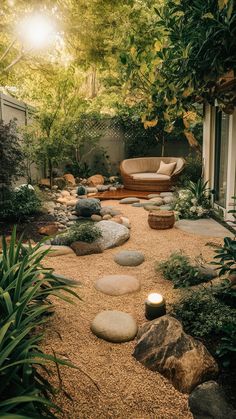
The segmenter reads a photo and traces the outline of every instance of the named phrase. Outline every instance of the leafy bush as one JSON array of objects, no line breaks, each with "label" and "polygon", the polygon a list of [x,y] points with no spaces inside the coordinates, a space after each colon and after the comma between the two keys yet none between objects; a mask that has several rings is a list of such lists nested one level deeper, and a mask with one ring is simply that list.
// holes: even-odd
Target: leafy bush
[{"label": "leafy bush", "polygon": [[54,393],[54,389],[48,381],[45,372],[49,373],[47,367],[49,361],[59,364],[72,366],[70,363],[45,353],[38,347],[43,335],[35,332],[37,327],[45,323],[47,314],[51,313],[53,307],[47,299],[52,295],[70,301],[67,296],[63,295],[63,292],[78,297],[76,293],[70,288],[66,281],[59,278],[54,274],[52,269],[42,267],[42,261],[49,251],[40,250],[41,242],[33,248],[30,246],[26,248],[22,243],[22,238],[16,243],[16,230],[14,228],[9,246],[8,247],[4,237],[2,241],[2,253],[0,257],[0,328],[1,332],[0,337],[0,417],[44,418],[55,417],[51,412],[51,408],[59,410],[50,400],[50,396]]},{"label": "leafy bush", "polygon": [[205,289],[193,292],[189,292],[177,303],[173,307],[173,314],[181,321],[186,332],[198,338],[214,338],[218,335],[223,335],[222,331],[227,325],[232,324],[236,329],[236,309],[231,307],[219,300],[212,290],[211,288],[209,289]]},{"label": "leafy bush", "polygon": [[203,179],[199,179],[196,183],[190,181],[185,189],[178,191],[178,197],[174,205],[173,209],[176,211],[180,218],[191,219],[196,219],[204,217],[209,215],[211,211],[210,190],[207,186],[207,182],[204,182]]},{"label": "leafy bush", "polygon": [[88,243],[92,243],[102,236],[100,229],[94,224],[90,222],[86,222],[82,224],[77,223],[70,227],[66,233],[61,234],[56,237],[53,241],[54,244],[70,246],[73,242],[80,241]]},{"label": "leafy bush", "polygon": [[174,283],[174,288],[181,288],[199,284],[199,283],[206,282],[208,279],[201,273],[197,267],[192,265],[190,260],[188,256],[187,256],[181,252],[173,252],[167,260],[162,262],[158,262],[155,266],[156,271],[161,271],[165,279],[170,280]]},{"label": "leafy bush", "polygon": [[29,189],[27,185],[22,187],[15,191],[11,191],[7,189],[2,189],[2,193],[0,190],[0,194],[4,194],[4,199],[2,204],[0,207],[0,217],[3,219],[11,219],[16,220],[23,219],[38,212],[41,206],[41,201],[36,193],[33,189]]},{"label": "leafy bush", "polygon": [[218,265],[219,265],[219,274],[220,276],[226,274],[226,273],[231,274],[236,274],[236,240],[229,237],[225,237],[224,240],[224,245],[218,249],[214,250],[216,254],[213,259],[217,261],[212,263]]}]

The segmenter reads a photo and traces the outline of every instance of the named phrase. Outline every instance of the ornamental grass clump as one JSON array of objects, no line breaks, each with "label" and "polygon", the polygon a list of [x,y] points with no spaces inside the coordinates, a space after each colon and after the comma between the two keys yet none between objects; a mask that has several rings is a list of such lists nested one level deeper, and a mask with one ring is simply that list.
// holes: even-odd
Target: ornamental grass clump
[{"label": "ornamental grass clump", "polygon": [[174,283],[174,288],[182,288],[190,286],[197,285],[208,280],[205,275],[201,273],[197,266],[193,266],[188,256],[181,251],[179,252],[173,252],[168,259],[162,262],[156,263],[155,268],[156,272],[161,272],[166,280],[170,280]]},{"label": "ornamental grass clump", "polygon": [[207,186],[207,182],[204,182],[201,178],[195,183],[190,181],[185,189],[178,190],[178,196],[173,208],[178,216],[181,218],[190,219],[194,219],[203,218],[209,216],[211,212],[211,202],[210,195],[211,191]]},{"label": "ornamental grass clump", "polygon": [[68,295],[78,297],[67,281],[61,279],[54,274],[52,269],[43,267],[42,261],[49,251],[39,249],[42,243],[38,243],[34,248],[24,246],[21,238],[17,243],[16,236],[16,230],[14,228],[9,246],[4,237],[2,241],[2,253],[0,257],[0,416],[8,418],[50,418],[55,417],[52,411],[60,409],[50,400],[55,390],[48,380],[49,373],[47,365],[51,362],[62,365],[73,366],[71,363],[48,354],[43,353],[39,346],[43,334],[37,330],[47,321],[47,315],[52,312],[53,307],[49,299],[51,295],[72,302]]}]

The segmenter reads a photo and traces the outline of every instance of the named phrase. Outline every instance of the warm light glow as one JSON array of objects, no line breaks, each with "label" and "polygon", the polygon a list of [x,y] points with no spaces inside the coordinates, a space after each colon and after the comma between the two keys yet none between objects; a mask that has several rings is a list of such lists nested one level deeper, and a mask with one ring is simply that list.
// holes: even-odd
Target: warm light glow
[{"label": "warm light glow", "polygon": [[24,45],[30,48],[38,49],[46,46],[50,44],[55,37],[56,33],[55,32],[55,28],[51,21],[50,21],[48,17],[41,14],[35,14],[25,18],[18,26],[18,33]]},{"label": "warm light glow", "polygon": [[163,298],[161,294],[156,293],[152,293],[148,295],[148,302],[149,302],[153,304],[158,304],[163,302]]}]

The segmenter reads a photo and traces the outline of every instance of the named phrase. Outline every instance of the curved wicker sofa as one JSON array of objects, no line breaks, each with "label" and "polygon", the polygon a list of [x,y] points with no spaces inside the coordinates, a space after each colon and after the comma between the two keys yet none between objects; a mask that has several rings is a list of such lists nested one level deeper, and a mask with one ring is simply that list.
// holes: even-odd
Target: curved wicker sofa
[{"label": "curved wicker sofa", "polygon": [[[185,159],[178,157],[144,157],[142,158],[134,158],[125,160],[121,162],[120,169],[121,174],[125,188],[131,190],[143,191],[164,192],[169,191],[173,185],[175,185],[177,180],[185,165]],[[176,166],[171,176],[163,175],[156,173],[159,168],[161,160],[166,163],[176,162]]]}]

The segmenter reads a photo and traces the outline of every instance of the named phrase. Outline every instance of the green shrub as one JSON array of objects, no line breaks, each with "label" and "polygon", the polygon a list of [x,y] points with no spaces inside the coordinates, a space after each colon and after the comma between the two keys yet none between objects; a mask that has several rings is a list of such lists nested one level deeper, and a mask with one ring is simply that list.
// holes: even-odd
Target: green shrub
[{"label": "green shrub", "polygon": [[210,189],[207,186],[207,182],[204,182],[203,179],[199,179],[196,183],[190,181],[185,189],[178,190],[178,196],[173,207],[177,214],[180,218],[191,219],[196,219],[205,217],[210,215],[211,211]]},{"label": "green shrub", "polygon": [[215,264],[219,266],[219,276],[227,274],[225,273],[232,274],[236,274],[236,240],[229,237],[225,237],[224,240],[224,245],[218,249],[214,250],[216,254],[213,259],[217,261],[212,263]]},{"label": "green shrub", "polygon": [[80,241],[88,243],[92,243],[102,236],[100,229],[93,223],[91,222],[86,222],[81,224],[79,223],[74,224],[73,226],[68,229],[68,231],[59,235],[53,240],[53,244],[64,245],[70,246],[73,242]]},{"label": "green shrub", "polygon": [[4,194],[4,199],[3,203],[0,207],[0,217],[3,219],[8,219],[17,220],[26,218],[36,213],[40,210],[41,205],[41,201],[36,193],[33,189],[29,189],[27,185],[25,186],[18,189],[20,190],[14,191],[6,190],[1,192],[1,195]]},{"label": "green shrub", "polygon": [[53,307],[47,298],[53,295],[67,301],[71,301],[63,293],[69,294],[78,297],[76,293],[71,289],[66,280],[57,277],[53,270],[42,266],[42,261],[49,251],[40,250],[41,242],[33,248],[30,246],[26,248],[22,243],[22,238],[16,243],[16,228],[12,232],[11,243],[7,245],[4,237],[2,241],[2,253],[0,257],[0,360],[0,417],[44,418],[55,417],[50,411],[58,408],[49,400],[55,389],[48,381],[46,373],[48,373],[47,365],[49,361],[58,364],[72,366],[69,362],[59,359],[54,356],[43,353],[39,346],[43,334],[36,332],[36,328],[46,322],[47,315],[52,312]]},{"label": "green shrub", "polygon": [[199,284],[203,282],[207,282],[207,277],[200,273],[199,269],[191,264],[190,258],[181,251],[179,252],[173,252],[168,259],[162,262],[158,262],[155,266],[155,270],[162,272],[164,278],[173,282],[175,288],[181,288]]},{"label": "green shrub", "polygon": [[218,335],[222,335],[223,334],[222,330],[229,324],[233,324],[236,329],[236,310],[219,300],[212,290],[211,288],[209,289],[205,289],[198,291],[189,292],[177,303],[173,307],[173,313],[182,323],[185,331],[191,335],[198,338],[214,338]]}]

